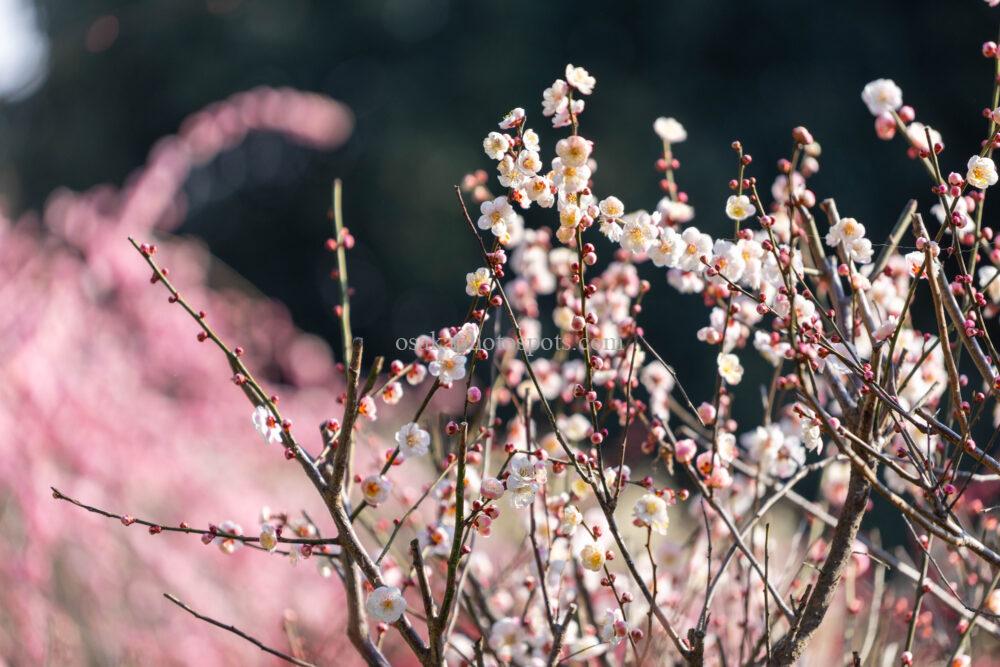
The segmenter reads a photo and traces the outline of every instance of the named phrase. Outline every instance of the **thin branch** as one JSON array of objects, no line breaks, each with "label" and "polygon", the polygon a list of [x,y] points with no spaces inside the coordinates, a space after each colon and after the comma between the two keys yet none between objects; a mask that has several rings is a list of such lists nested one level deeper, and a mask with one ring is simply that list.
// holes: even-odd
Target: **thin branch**
[{"label": "thin branch", "polygon": [[277,650],[266,645],[259,640],[232,625],[229,625],[197,612],[172,594],[164,593],[164,597],[196,618],[232,633],[255,645],[261,650],[287,662],[302,667],[316,667],[313,663],[308,662]]},{"label": "thin branch", "polygon": [[[260,540],[259,536],[238,535],[226,533],[222,531],[192,528],[184,524],[173,526],[153,522],[143,519],[114,513],[97,507],[91,506],[67,496],[54,487],[51,487],[53,498],[65,501],[83,509],[110,519],[115,519],[126,525],[136,524],[148,527],[154,532],[172,532],[215,537],[225,539],[230,539],[263,549],[259,544]],[[339,538],[306,538],[275,536],[276,542],[288,544],[328,545],[339,545]]]}]

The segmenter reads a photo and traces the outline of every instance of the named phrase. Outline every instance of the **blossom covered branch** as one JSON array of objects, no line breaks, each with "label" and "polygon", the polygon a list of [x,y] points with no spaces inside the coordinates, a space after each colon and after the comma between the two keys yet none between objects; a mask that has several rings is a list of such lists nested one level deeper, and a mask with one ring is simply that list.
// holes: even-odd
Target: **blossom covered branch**
[{"label": "blossom covered branch", "polygon": [[[252,406],[251,422],[266,443],[281,444],[319,493],[338,536],[321,539],[317,523],[265,517],[259,538],[223,525],[207,531],[136,523],[254,546],[288,557],[322,556],[335,565],[347,600],[347,636],[366,664],[387,665],[406,649],[423,665],[610,663],[792,665],[814,652],[857,663],[874,650],[905,666],[921,658],[967,665],[982,639],[1000,635],[998,516],[988,511],[1000,470],[994,447],[1000,415],[1000,359],[991,334],[1000,306],[1000,243],[983,219],[986,196],[999,177],[991,155],[1000,145],[1000,80],[995,77],[984,139],[946,175],[943,139],[904,102],[895,82],[876,79],[861,92],[880,139],[906,138],[905,151],[931,179],[931,205],[907,201],[884,246],[873,243],[865,223],[841,213],[833,197],[818,198],[810,180],[820,169],[821,147],[806,127],[796,127],[768,191],[745,143],[733,141],[731,196],[713,207],[729,220],[712,235],[693,225],[695,210],[680,184],[679,148],[689,137],[676,118],[654,121],[662,197],[653,207],[632,209],[599,185],[596,143],[585,137],[584,112],[598,82],[586,69],[572,65],[542,93],[542,112],[557,133],[552,161],[543,161],[542,139],[520,106],[506,114],[481,144],[497,173],[470,173],[456,189],[462,224],[477,242],[481,265],[470,265],[463,285],[466,317],[416,339],[413,358],[366,363],[364,342],[352,336],[347,262],[354,240],[343,223],[339,180],[334,188],[334,239],[342,342],[343,413],[320,424],[319,455],[311,455],[233,347],[225,345],[154,260],[155,246],[133,242],[170,295],[198,324],[198,339],[215,343]],[[672,365],[679,350],[651,343],[658,313],[646,313],[645,295],[662,282],[709,309],[696,338],[709,349],[711,391],[694,401]],[[873,510],[905,522],[912,532],[897,552],[884,549],[864,525]],[[120,516],[53,493],[57,498],[124,522]],[[998,47],[988,42],[982,50],[1000,74]],[[844,628],[840,643],[822,635],[831,622]],[[902,573],[887,592],[882,569]],[[763,377],[759,392],[741,390]]]}]

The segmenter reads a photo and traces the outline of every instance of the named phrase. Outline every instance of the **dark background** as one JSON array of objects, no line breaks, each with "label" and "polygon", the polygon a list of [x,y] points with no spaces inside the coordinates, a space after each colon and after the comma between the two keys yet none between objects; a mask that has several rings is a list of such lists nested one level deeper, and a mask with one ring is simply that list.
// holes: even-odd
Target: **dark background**
[{"label": "dark background", "polygon": [[[735,165],[729,142],[740,137],[755,158],[753,172],[769,187],[776,160],[790,151],[790,128],[805,123],[823,146],[822,171],[812,182],[819,198],[836,196],[841,212],[863,220],[876,240],[889,228],[909,196],[931,205],[926,175],[905,156],[903,142],[884,143],[874,138],[873,120],[858,96],[867,80],[893,77],[922,120],[941,130],[945,139],[944,168],[961,170],[983,135],[980,111],[989,101],[992,65],[979,55],[980,43],[997,35],[997,13],[978,0],[882,2],[542,2],[464,3],[446,0],[330,2],[243,0],[112,2],[89,0],[41,0],[42,26],[53,45],[48,80],[29,98],[0,106],[0,188],[14,214],[41,207],[50,191],[62,185],[81,190],[103,182],[120,183],[141,164],[155,140],[176,130],[184,116],[229,94],[261,84],[320,91],[347,103],[357,116],[356,134],[342,150],[324,155],[261,134],[195,173],[186,187],[192,209],[180,232],[197,236],[263,292],[288,304],[298,325],[336,342],[337,324],[330,311],[338,296],[327,275],[332,261],[321,245],[328,234],[329,185],[334,176],[345,179],[347,223],[359,242],[349,265],[356,293],[355,330],[372,348],[392,355],[395,340],[454,322],[465,313],[464,274],[479,264],[475,247],[458,215],[452,186],[469,170],[493,167],[481,150],[481,140],[508,108],[523,105],[542,139],[546,162],[556,133],[540,115],[541,92],[570,62],[587,67],[599,82],[582,118],[582,133],[597,142],[597,191],[620,196],[629,207],[653,208],[660,195],[652,165],[659,147],[650,125],[658,115],[675,115],[688,128],[689,140],[676,151],[683,164],[678,178],[697,209],[696,225],[714,235],[730,229],[721,209]],[[714,358],[693,336],[708,318],[697,297],[680,297],[664,284],[663,273],[650,265],[642,270],[655,286],[643,317],[649,336],[674,363],[697,401],[711,391]],[[87,49],[87,33],[95,21],[111,14],[119,21],[119,36],[102,50]],[[528,225],[553,224],[554,215],[532,212]]]}]

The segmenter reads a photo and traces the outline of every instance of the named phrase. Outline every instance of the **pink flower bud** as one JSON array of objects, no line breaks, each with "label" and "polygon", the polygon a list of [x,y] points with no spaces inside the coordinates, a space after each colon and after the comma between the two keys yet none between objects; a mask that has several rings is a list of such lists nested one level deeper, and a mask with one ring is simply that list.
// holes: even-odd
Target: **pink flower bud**
[{"label": "pink flower bud", "polygon": [[685,464],[692,461],[697,451],[697,447],[693,439],[683,439],[678,441],[675,447],[675,455],[678,461]]},{"label": "pink flower bud", "polygon": [[896,131],[896,126],[895,121],[890,114],[883,114],[875,118],[875,131],[878,138],[887,141],[894,138]]},{"label": "pink flower bud", "polygon": [[483,497],[492,500],[496,500],[503,496],[505,489],[504,485],[501,481],[494,477],[486,477],[481,483],[480,491]]},{"label": "pink flower bud", "polygon": [[814,139],[808,129],[802,126],[797,126],[792,131],[792,138],[799,144],[805,146],[813,143]]},{"label": "pink flower bud", "polygon": [[479,533],[484,536],[489,536],[491,529],[492,519],[484,514],[477,517],[474,522],[474,526]]}]

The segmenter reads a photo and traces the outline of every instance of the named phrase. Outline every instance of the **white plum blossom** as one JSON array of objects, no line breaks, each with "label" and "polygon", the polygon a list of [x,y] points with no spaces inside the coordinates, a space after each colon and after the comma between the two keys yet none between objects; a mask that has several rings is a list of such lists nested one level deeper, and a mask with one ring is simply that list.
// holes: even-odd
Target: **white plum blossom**
[{"label": "white plum blossom", "polygon": [[866,231],[864,225],[860,223],[854,218],[846,217],[840,219],[836,224],[831,227],[827,234],[825,239],[828,246],[835,247],[839,244],[847,244],[851,242],[864,237]]},{"label": "white plum blossom", "polygon": [[372,591],[366,602],[366,611],[373,617],[385,623],[394,623],[400,619],[405,611],[407,606],[406,601],[399,588],[382,586]]},{"label": "white plum blossom", "polygon": [[514,189],[518,189],[523,187],[528,177],[518,167],[511,155],[507,155],[497,163],[497,167],[498,179],[501,185],[507,188]]},{"label": "white plum blossom", "polygon": [[754,348],[773,366],[779,366],[784,360],[784,353],[791,347],[786,341],[782,341],[776,333],[772,339],[772,335],[766,332],[758,330],[754,334]]},{"label": "white plum blossom", "polygon": [[787,478],[794,474],[805,461],[805,453],[798,438],[786,434],[784,430],[778,425],[772,424],[768,426],[759,426],[755,430],[745,434],[741,438],[742,444],[747,448],[758,463],[773,474],[780,478]]},{"label": "white plum blossom", "polygon": [[620,466],[609,466],[605,468],[604,474],[605,482],[609,488],[613,488],[617,486],[619,482],[619,471],[622,485],[626,483],[630,480],[631,470],[628,465],[622,465]]},{"label": "white plum blossom", "polygon": [[873,333],[874,342],[882,342],[888,339],[893,334],[899,322],[895,316],[888,316]]},{"label": "white plum blossom", "polygon": [[[793,300],[796,321],[800,323],[812,320],[816,315],[816,305],[810,300],[801,295],[796,294]],[[780,295],[776,301],[775,306],[775,312],[780,316],[786,318],[791,315],[791,311],[789,299],[784,295]]]},{"label": "white plum blossom", "polygon": [[687,271],[677,268],[669,270],[667,274],[667,283],[682,294],[693,294],[700,293],[704,288],[705,282],[695,271]]},{"label": "white plum blossom", "polygon": [[639,522],[661,535],[665,535],[669,526],[669,518],[667,512],[667,503],[663,498],[653,493],[647,493],[637,500],[633,508],[633,517]]},{"label": "white plum blossom", "polygon": [[861,97],[872,115],[877,117],[883,114],[897,110],[903,105],[902,91],[891,79],[878,79],[867,84],[862,91]]},{"label": "white plum blossom", "polygon": [[553,127],[565,127],[571,124],[571,115],[579,115],[585,108],[584,99],[575,99],[570,102],[570,86],[563,79],[557,79],[552,85],[543,92],[543,116],[552,118]]},{"label": "white plum blossom", "polygon": [[601,201],[598,206],[602,219],[618,220],[625,214],[623,202],[618,198],[614,196],[609,196]]},{"label": "white plum blossom", "polygon": [[590,421],[582,414],[575,413],[567,417],[561,416],[557,418],[557,424],[561,433],[570,441],[574,442],[578,442],[588,437],[591,427]]},{"label": "white plum blossom", "polygon": [[701,272],[705,267],[701,260],[702,257],[710,257],[713,244],[710,236],[701,232],[695,227],[687,227],[680,236],[684,244],[678,266],[682,271],[693,272]]},{"label": "white plum blossom", "polygon": [[[960,235],[971,233],[975,231],[975,221],[970,213],[975,210],[975,202],[969,197],[962,197],[956,204],[950,195],[943,195],[944,207],[940,202],[933,205],[930,210],[940,224],[944,224],[947,217],[958,216],[959,220],[956,231]],[[945,229],[949,233],[953,232],[950,225]]]},{"label": "white plum blossom", "polygon": [[716,440],[716,444],[715,448],[718,456],[722,462],[727,464],[732,462],[738,456],[738,450],[736,446],[736,439],[734,434],[720,431]]},{"label": "white plum blossom", "polygon": [[499,127],[506,130],[515,128],[525,119],[525,110],[520,107],[516,107],[506,114],[500,122]]},{"label": "white plum blossom", "polygon": [[861,238],[850,242],[845,247],[848,258],[860,264],[866,264],[871,262],[873,257],[873,247],[871,241],[866,238]]},{"label": "white plum blossom", "polygon": [[568,505],[563,508],[559,528],[559,533],[564,536],[569,537],[573,535],[578,527],[581,525],[584,519],[582,514],[574,505]]},{"label": "white plum blossom", "polygon": [[834,247],[842,245],[848,259],[864,264],[871,262],[873,251],[871,242],[865,238],[865,226],[853,218],[847,217],[841,219],[834,225],[830,229],[826,235],[825,240],[828,246]]},{"label": "white plum blossom", "polygon": [[567,204],[559,210],[560,230],[566,229],[575,234],[576,229],[583,217],[583,211],[576,204]]},{"label": "white plum blossom", "polygon": [[674,388],[675,382],[674,378],[670,371],[662,364],[658,360],[643,367],[639,374],[639,378],[640,382],[650,394],[665,393],[669,393]]},{"label": "white plum blossom", "polygon": [[523,148],[536,152],[540,150],[540,143],[538,134],[532,129],[525,129],[521,137]]},{"label": "white plum blossom", "polygon": [[217,525],[217,535],[213,540],[222,552],[230,555],[244,546],[243,541],[235,538],[244,534],[241,526],[233,521],[227,520]]},{"label": "white plum blossom", "polygon": [[430,441],[430,434],[426,431],[420,428],[416,422],[409,422],[400,428],[395,435],[395,440],[401,452],[408,458],[414,458],[423,456],[428,452]]},{"label": "white plum blossom", "polygon": [[808,450],[813,451],[818,451],[822,449],[823,444],[820,426],[811,420],[805,420],[802,426],[802,441]]},{"label": "white plum blossom", "polygon": [[986,599],[983,606],[992,614],[996,615],[1000,615],[1000,589],[994,589]]},{"label": "white plum blossom", "polygon": [[565,70],[565,74],[566,82],[572,87],[584,95],[590,95],[593,91],[596,81],[594,77],[590,75],[586,69],[568,64]]},{"label": "white plum blossom", "polygon": [[509,467],[510,473],[507,479],[507,487],[511,494],[511,505],[517,509],[522,509],[529,506],[533,502],[535,495],[545,483],[547,478],[546,470],[543,463],[524,454],[517,454],[510,460]]},{"label": "white plum blossom", "polygon": [[392,482],[382,475],[376,474],[372,474],[363,479],[360,486],[364,500],[370,505],[376,506],[387,500],[392,488]]},{"label": "white plum blossom", "polygon": [[492,275],[489,269],[484,267],[480,267],[474,272],[466,273],[466,294],[470,296],[485,296],[488,292],[492,279]]},{"label": "white plum blossom", "polygon": [[428,364],[428,371],[432,376],[437,377],[439,382],[446,384],[459,380],[465,377],[466,373],[466,357],[450,348],[440,348],[437,359]]},{"label": "white plum blossom", "polygon": [[599,545],[593,542],[589,542],[582,547],[578,555],[582,567],[588,570],[596,572],[601,570],[605,563],[605,552]]},{"label": "white plum blossom", "polygon": [[542,169],[543,165],[541,160],[537,151],[531,150],[522,150],[518,155],[516,163],[517,168],[527,177],[533,177]]},{"label": "white plum blossom", "polygon": [[655,266],[662,267],[673,268],[677,266],[686,246],[680,234],[673,227],[665,227],[660,230],[659,239],[653,243],[649,251],[649,255]]},{"label": "white plum blossom", "polygon": [[741,221],[753,216],[756,210],[748,195],[730,195],[727,200],[725,210],[727,217],[735,221]]},{"label": "white plum blossom", "polygon": [[451,339],[451,349],[457,353],[463,355],[468,354],[475,346],[479,338],[480,330],[478,325],[473,322],[466,322],[460,329]]},{"label": "white plum blossom", "polygon": [[995,184],[998,180],[998,176],[994,161],[991,158],[974,155],[968,160],[966,179],[969,184],[974,187],[983,190]]},{"label": "white plum blossom", "polygon": [[746,265],[742,252],[738,245],[724,239],[720,239],[715,242],[710,263],[717,273],[709,279],[713,282],[724,284],[728,282],[736,283],[741,279]]},{"label": "white plum blossom", "polygon": [[661,216],[661,222],[668,224],[684,225],[694,219],[694,208],[686,202],[676,201],[668,197],[663,197],[657,205],[657,211]]},{"label": "white plum blossom", "polygon": [[548,177],[536,175],[528,181],[525,187],[526,194],[529,200],[534,202],[544,208],[549,208],[555,203],[554,185]]},{"label": "white plum blossom", "polygon": [[498,132],[490,132],[484,140],[483,145],[484,151],[488,157],[495,160],[499,160],[503,158],[511,146],[510,142],[506,136]]},{"label": "white plum blossom", "polygon": [[821,451],[823,445],[821,428],[815,417],[803,408],[805,414],[799,418],[800,438],[806,449],[810,451]]},{"label": "white plum blossom", "polygon": [[259,545],[265,550],[269,552],[273,552],[277,549],[278,541],[277,528],[272,524],[266,523],[261,526],[261,530],[259,538]]},{"label": "white plum blossom", "polygon": [[569,85],[562,79],[557,79],[551,86],[543,91],[543,116],[549,117],[561,112],[565,107],[568,102]]},{"label": "white plum blossom", "polygon": [[577,193],[586,188],[591,176],[591,169],[587,164],[579,165],[568,165],[562,162],[562,158],[555,158],[552,163],[552,169],[554,173],[554,177],[553,181],[556,187],[562,189],[565,193],[572,194]]},{"label": "white plum blossom", "polygon": [[625,223],[620,241],[621,247],[635,254],[645,253],[655,241],[659,230],[652,222],[648,213],[641,211]]},{"label": "white plum blossom", "polygon": [[484,230],[489,229],[497,237],[503,236],[507,230],[507,226],[515,218],[515,213],[506,196],[500,196],[493,200],[483,202],[480,207],[481,215],[478,220],[478,224],[479,228]]},{"label": "white plum blossom", "polygon": [[489,646],[501,661],[511,662],[513,658],[521,656],[525,651],[524,645],[525,637],[525,631],[519,618],[508,617],[497,620],[491,627],[489,637]]},{"label": "white plum blossom", "polygon": [[573,135],[560,140],[556,143],[555,150],[563,166],[579,167],[586,165],[592,151],[592,143],[581,136]]},{"label": "white plum blossom", "polygon": [[744,268],[740,281],[752,289],[761,289],[764,278],[763,274],[764,260],[766,254],[761,243],[752,239],[740,239],[737,243],[739,255],[743,262]]},{"label": "white plum blossom", "polygon": [[441,557],[447,557],[450,553],[453,538],[454,530],[453,526],[437,524],[439,525],[429,526],[418,534],[418,542],[421,548],[427,549],[430,555]]},{"label": "white plum blossom", "polygon": [[[925,151],[929,151],[939,144],[943,146],[942,138],[939,132],[930,128],[919,122],[913,122],[907,128],[907,137],[911,144],[919,150]],[[927,144],[927,136],[929,133],[931,144]]]},{"label": "white plum blossom", "polygon": [[602,641],[612,646],[616,646],[620,643],[628,636],[629,630],[628,626],[623,617],[621,610],[617,609],[607,609],[601,625],[599,635]]},{"label": "white plum blossom", "polygon": [[793,438],[786,438],[784,443],[778,449],[774,454],[774,460],[772,467],[774,474],[783,479],[790,477],[806,462],[806,454],[800,442]]},{"label": "white plum blossom", "polygon": [[988,299],[994,303],[1000,302],[1000,277],[998,277],[998,269],[993,266],[984,266],[979,268],[978,273],[978,277],[980,288],[984,293]]},{"label": "white plum blossom", "polygon": [[255,428],[264,440],[266,444],[279,443],[282,441],[282,431],[280,426],[275,418],[267,407],[263,405],[258,405],[252,413],[252,422]]},{"label": "white plum blossom", "polygon": [[742,379],[744,370],[736,354],[729,353],[718,354],[717,361],[718,370],[721,377],[730,385],[738,385]]},{"label": "white plum blossom", "polygon": [[602,218],[599,229],[602,234],[612,242],[617,243],[621,240],[623,232],[623,228],[617,219]]},{"label": "white plum blossom", "polygon": [[654,122],[653,127],[654,131],[661,140],[667,143],[672,144],[681,143],[687,139],[687,134],[685,129],[681,123],[672,117],[659,117]]}]

